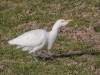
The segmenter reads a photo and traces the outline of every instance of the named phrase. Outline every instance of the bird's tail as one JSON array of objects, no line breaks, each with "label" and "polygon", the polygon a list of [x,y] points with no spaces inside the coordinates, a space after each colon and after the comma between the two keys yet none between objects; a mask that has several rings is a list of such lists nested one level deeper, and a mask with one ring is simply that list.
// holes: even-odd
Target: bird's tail
[{"label": "bird's tail", "polygon": [[10,44],[12,44],[12,41],[10,40],[7,42]]},{"label": "bird's tail", "polygon": [[11,44],[15,44],[14,40],[9,40],[8,43]]}]

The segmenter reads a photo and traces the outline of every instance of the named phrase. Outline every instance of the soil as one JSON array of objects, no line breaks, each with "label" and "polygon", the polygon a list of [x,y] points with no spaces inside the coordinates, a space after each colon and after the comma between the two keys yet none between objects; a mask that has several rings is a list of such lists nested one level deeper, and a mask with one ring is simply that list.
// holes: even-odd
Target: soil
[{"label": "soil", "polygon": [[[72,27],[68,27],[65,29],[65,27],[64,28],[62,26],[61,31],[62,33],[60,33],[60,35],[64,36],[64,37],[67,37],[73,40],[75,40],[80,42],[84,42],[90,44],[92,47],[91,47],[91,50],[100,50],[100,32],[97,32],[94,30],[94,27],[89,26],[89,27],[84,27],[84,28],[77,28],[76,30],[75,28]],[[63,34],[62,34],[63,33]]]}]

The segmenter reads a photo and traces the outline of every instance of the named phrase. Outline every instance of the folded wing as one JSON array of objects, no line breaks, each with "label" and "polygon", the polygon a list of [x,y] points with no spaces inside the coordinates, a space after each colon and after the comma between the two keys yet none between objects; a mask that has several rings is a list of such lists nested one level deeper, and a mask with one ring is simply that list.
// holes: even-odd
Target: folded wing
[{"label": "folded wing", "polygon": [[12,40],[8,41],[10,45],[11,44],[12,44],[20,46],[24,46],[33,47],[38,45],[42,43],[43,33],[42,35],[41,31],[37,30],[33,30],[28,32],[27,32],[23,34]]}]

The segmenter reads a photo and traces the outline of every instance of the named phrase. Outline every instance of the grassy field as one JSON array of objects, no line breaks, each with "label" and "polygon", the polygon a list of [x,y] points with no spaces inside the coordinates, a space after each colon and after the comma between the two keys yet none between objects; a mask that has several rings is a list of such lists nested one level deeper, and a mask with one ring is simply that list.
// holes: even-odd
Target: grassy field
[{"label": "grassy field", "polygon": [[[100,75],[100,0],[0,0],[0,75]],[[51,51],[55,58],[54,60],[45,60],[39,63],[36,63],[32,56],[30,55],[26,52],[22,52],[21,49],[16,50],[15,47],[8,44],[8,40],[10,40],[29,30],[40,28],[42,29],[51,30],[52,27],[56,20],[58,20],[59,19],[74,19],[73,22],[69,23],[67,27],[62,27],[59,35]],[[46,47],[45,50],[47,49]]]}]

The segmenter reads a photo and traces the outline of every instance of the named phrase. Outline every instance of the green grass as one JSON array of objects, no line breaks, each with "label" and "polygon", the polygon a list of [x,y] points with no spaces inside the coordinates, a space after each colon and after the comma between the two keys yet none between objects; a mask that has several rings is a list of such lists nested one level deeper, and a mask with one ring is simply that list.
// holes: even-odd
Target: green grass
[{"label": "green grass", "polygon": [[[55,21],[62,18],[63,19],[73,19],[73,22],[68,24],[67,28],[68,27],[72,27],[77,29],[78,28],[83,28],[87,26],[91,26],[94,27],[95,31],[99,33],[100,31],[100,27],[97,25],[100,25],[99,18],[100,20],[100,13],[99,15],[100,9],[100,1],[98,0],[85,0],[87,1],[81,0],[35,0],[0,0],[0,47],[0,75],[97,75],[98,73],[100,74],[99,69],[100,71],[100,54],[99,49],[97,50],[91,51],[90,49],[92,45],[89,44],[85,42],[81,42],[74,40],[70,39],[67,37],[62,36],[58,36],[58,37],[52,49],[51,48],[52,53],[53,53],[57,56],[55,60],[44,60],[43,62],[37,63],[35,61],[33,57],[26,52],[22,52],[20,49],[16,50],[15,47],[8,44],[8,40],[12,39],[16,37],[26,31],[30,30],[31,28],[31,26],[25,25],[27,26],[23,26],[23,24],[27,24],[31,22],[33,22],[40,28],[45,29],[45,26],[50,31]],[[22,27],[18,26],[21,25]]]},{"label": "green grass", "polygon": [[99,26],[95,26],[94,29],[96,32],[100,32],[100,26],[98,25]]}]

